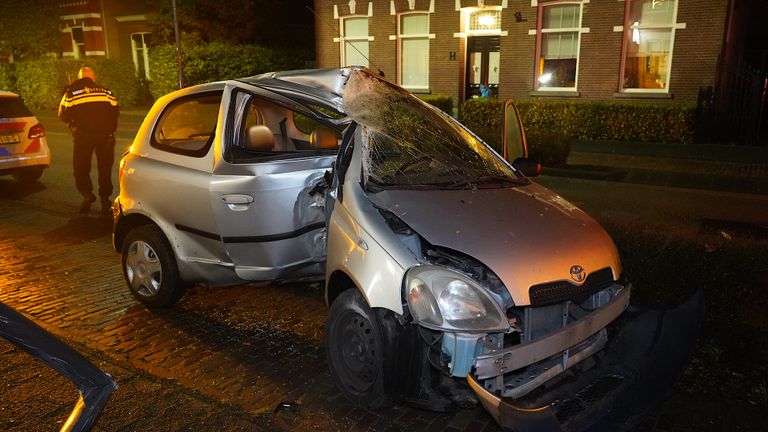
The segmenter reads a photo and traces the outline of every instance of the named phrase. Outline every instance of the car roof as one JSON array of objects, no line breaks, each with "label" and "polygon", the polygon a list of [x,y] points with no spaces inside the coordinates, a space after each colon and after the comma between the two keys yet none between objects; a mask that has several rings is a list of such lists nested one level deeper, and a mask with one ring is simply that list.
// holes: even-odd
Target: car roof
[{"label": "car roof", "polygon": [[4,91],[0,90],[0,97],[13,98],[19,98],[19,95],[13,92],[8,91]]}]

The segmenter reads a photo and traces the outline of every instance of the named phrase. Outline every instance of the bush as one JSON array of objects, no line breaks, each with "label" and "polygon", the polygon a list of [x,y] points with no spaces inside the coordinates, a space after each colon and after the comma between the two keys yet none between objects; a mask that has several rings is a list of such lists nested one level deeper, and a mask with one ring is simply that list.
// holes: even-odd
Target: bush
[{"label": "bush", "polygon": [[502,134],[503,128],[502,117],[503,103],[494,98],[490,99],[481,99],[477,98],[468,100],[461,104],[459,111],[459,120],[484,141],[502,155]]},{"label": "bush", "polygon": [[[217,42],[198,45],[184,51],[184,73],[187,86],[209,82],[246,77],[270,71],[298,69],[304,66],[304,55],[289,51],[271,49],[253,45],[234,45]],[[176,57],[176,48],[172,45],[162,45],[154,48],[150,53],[150,69],[152,73],[152,80],[150,84],[150,92],[156,98],[178,89],[178,69]]]},{"label": "bush", "polygon": [[[629,102],[573,101],[524,100],[517,102],[526,130],[559,131],[573,138],[589,140],[610,140],[679,143],[692,143],[694,127],[693,120],[695,108],[694,104],[654,104]],[[461,105],[460,118],[463,123],[480,135],[486,134],[500,136],[502,124],[501,112],[504,104],[496,99],[478,100],[474,99],[466,101]]]},{"label": "bush", "polygon": [[570,137],[564,133],[554,130],[549,130],[527,129],[526,132],[527,143],[529,152],[529,158],[536,161],[544,166],[565,166],[570,152]]},{"label": "bush", "polygon": [[24,99],[26,104],[32,109],[51,109],[57,107],[63,94],[64,89],[67,83],[65,73],[61,66],[63,61],[53,58],[41,58],[43,59],[15,63],[16,88]]},{"label": "bush", "polygon": [[16,92],[16,87],[14,69],[14,64],[0,63],[0,90]]},{"label": "bush", "polygon": [[451,96],[443,94],[433,94],[428,95],[416,95],[420,98],[426,102],[436,107],[449,115],[453,115],[453,99]]},{"label": "bush", "polygon": [[139,82],[135,76],[133,63],[129,60],[122,60],[104,59],[100,60],[90,59],[82,60],[47,58],[37,60],[15,63],[15,70],[16,88],[25,100],[26,104],[33,109],[52,109],[57,107],[66,86],[71,82],[77,79],[77,73],[80,67],[87,66],[92,67],[96,74],[96,81],[112,90],[121,106],[133,106],[137,101]]}]

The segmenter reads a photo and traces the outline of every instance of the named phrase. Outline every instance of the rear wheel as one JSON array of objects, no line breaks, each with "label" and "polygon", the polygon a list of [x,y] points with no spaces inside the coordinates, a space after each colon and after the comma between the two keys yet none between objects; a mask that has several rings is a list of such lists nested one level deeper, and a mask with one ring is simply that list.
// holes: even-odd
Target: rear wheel
[{"label": "rear wheel", "polygon": [[392,399],[385,389],[384,378],[385,342],[379,316],[368,305],[357,289],[348,289],[337,297],[330,308],[326,331],[326,353],[330,371],[338,387],[349,401],[356,406],[368,409],[381,408],[392,404]]},{"label": "rear wheel", "polygon": [[180,279],[174,255],[170,246],[161,230],[153,225],[144,225],[131,230],[123,243],[122,252],[122,265],[124,278],[134,297],[149,307],[167,307],[172,305],[182,297],[188,285]]},{"label": "rear wheel", "polygon": [[43,167],[30,167],[28,168],[24,168],[20,170],[13,174],[14,179],[20,182],[25,183],[31,183],[35,182],[39,180],[43,173],[44,169]]}]

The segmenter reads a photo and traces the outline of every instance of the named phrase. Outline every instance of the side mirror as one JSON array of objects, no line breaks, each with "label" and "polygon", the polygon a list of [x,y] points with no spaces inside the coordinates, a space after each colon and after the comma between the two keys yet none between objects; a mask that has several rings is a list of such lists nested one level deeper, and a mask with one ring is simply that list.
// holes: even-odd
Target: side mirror
[{"label": "side mirror", "polygon": [[542,168],[540,164],[532,160],[523,157],[519,157],[512,163],[513,167],[518,170],[527,177],[535,177],[541,174],[541,170]]}]

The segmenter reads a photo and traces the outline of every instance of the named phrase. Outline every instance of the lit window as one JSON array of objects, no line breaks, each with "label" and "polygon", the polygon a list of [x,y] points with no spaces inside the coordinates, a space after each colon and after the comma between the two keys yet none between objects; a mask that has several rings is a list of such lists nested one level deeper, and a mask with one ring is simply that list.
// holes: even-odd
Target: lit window
[{"label": "lit window", "polygon": [[341,62],[343,66],[355,65],[369,67],[369,49],[368,26],[368,17],[349,17],[343,19],[343,23],[342,56]]},{"label": "lit window", "polygon": [[403,87],[411,89],[428,89],[429,85],[429,15],[425,13],[400,15],[399,28],[400,58],[400,83]]},{"label": "lit window", "polygon": [[469,18],[469,31],[476,31],[501,30],[501,10],[480,10],[471,14]]},{"label": "lit window", "polygon": [[627,20],[624,24],[625,37],[622,88],[626,90],[640,89],[645,90],[667,90],[670,72],[675,27],[677,0],[627,0],[626,6],[628,9]]},{"label": "lit window", "polygon": [[581,4],[560,4],[543,5],[541,9],[541,27],[537,33],[540,38],[537,69],[537,87],[541,89],[553,88],[562,89],[576,89],[581,25]]},{"label": "lit window", "polygon": [[133,33],[131,37],[132,57],[135,69],[136,76],[142,79],[150,80],[149,65],[149,51],[148,46],[150,38],[150,33]]}]

